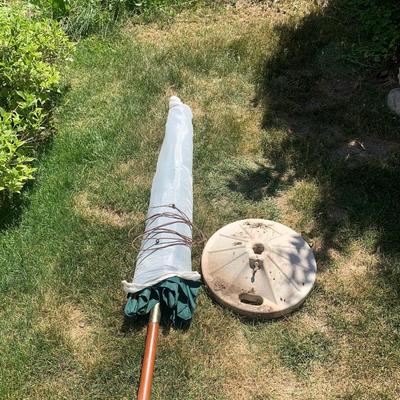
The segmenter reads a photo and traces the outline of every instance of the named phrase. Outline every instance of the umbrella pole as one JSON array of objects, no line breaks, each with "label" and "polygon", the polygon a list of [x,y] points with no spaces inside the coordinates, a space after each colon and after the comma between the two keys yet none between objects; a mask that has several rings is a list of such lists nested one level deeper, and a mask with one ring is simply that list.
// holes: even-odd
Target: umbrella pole
[{"label": "umbrella pole", "polygon": [[145,350],[138,393],[137,400],[149,400],[151,397],[151,391],[156,351],[160,318],[161,316],[160,305],[158,302],[153,308],[150,313],[148,325],[147,330]]}]

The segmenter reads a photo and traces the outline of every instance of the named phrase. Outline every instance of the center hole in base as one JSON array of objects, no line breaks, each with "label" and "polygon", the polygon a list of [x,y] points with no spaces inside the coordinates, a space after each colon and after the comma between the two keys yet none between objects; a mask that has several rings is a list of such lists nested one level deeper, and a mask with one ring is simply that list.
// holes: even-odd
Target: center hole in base
[{"label": "center hole in base", "polygon": [[260,254],[265,250],[264,245],[260,243],[256,243],[252,248],[255,254]]}]

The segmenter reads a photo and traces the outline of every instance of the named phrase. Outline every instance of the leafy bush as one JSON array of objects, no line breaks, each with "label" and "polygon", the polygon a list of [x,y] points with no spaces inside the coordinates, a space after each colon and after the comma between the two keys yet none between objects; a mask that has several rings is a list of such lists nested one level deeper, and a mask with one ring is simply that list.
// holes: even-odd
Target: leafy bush
[{"label": "leafy bush", "polygon": [[355,57],[369,61],[379,62],[387,60],[394,56],[399,49],[400,45],[400,1],[396,0],[346,0],[351,9],[350,12],[357,17],[359,24],[360,36],[359,43],[354,46],[353,53]]},{"label": "leafy bush", "polygon": [[66,60],[71,54],[72,46],[57,22],[41,17],[35,8],[16,4],[8,6],[0,6],[0,191],[19,192],[25,181],[32,178],[33,169],[28,165],[32,160],[34,145],[43,137],[50,113],[60,89],[60,63]]},{"label": "leafy bush", "polygon": [[13,128],[10,118],[10,114],[5,112],[3,109],[0,113],[1,114],[2,122],[0,126],[0,191],[4,191],[6,189],[10,192],[20,192],[25,182],[33,177],[33,172],[36,170],[30,166],[30,162],[32,162],[34,158],[26,156],[24,146],[26,145],[26,141],[19,139]]},{"label": "leafy bush", "polygon": [[50,13],[52,18],[56,19],[60,19],[65,16],[66,16],[69,11],[70,7],[70,2],[67,0],[31,0],[31,4],[32,3],[39,6],[40,8],[48,13]]}]

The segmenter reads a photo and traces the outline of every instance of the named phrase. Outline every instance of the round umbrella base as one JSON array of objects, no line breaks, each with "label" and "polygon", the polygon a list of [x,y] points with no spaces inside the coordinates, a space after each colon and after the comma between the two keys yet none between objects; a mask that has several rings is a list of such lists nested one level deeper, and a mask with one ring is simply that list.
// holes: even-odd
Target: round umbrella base
[{"label": "round umbrella base", "polygon": [[297,233],[287,226],[272,221],[260,219],[248,219],[231,223],[218,230],[209,240],[204,249],[202,257],[202,272],[204,280],[212,295],[219,303],[245,316],[260,318],[275,318],[288,314],[301,305],[309,294],[315,282],[317,268],[313,252],[305,240]]}]

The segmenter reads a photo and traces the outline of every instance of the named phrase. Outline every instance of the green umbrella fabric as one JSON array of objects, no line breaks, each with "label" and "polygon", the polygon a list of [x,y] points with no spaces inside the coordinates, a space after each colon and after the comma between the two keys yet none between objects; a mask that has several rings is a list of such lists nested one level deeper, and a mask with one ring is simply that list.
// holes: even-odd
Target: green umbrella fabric
[{"label": "green umbrella fabric", "polygon": [[132,294],[128,294],[128,300],[124,310],[126,317],[136,317],[148,314],[156,303],[160,303],[162,319],[164,321],[170,320],[176,328],[185,328],[189,323],[192,318],[196,305],[196,298],[200,288],[201,283],[198,281],[191,281],[182,279],[178,277],[171,277],[139,292]]}]

